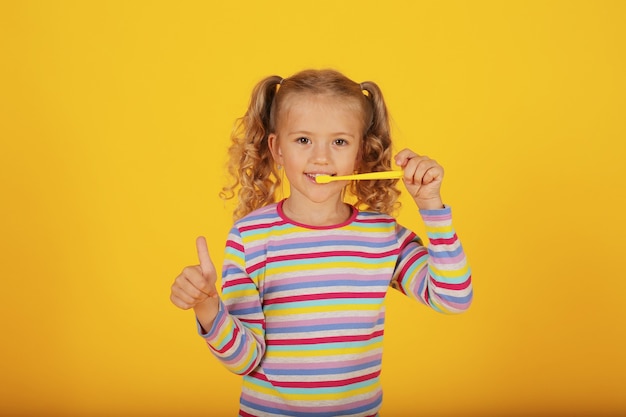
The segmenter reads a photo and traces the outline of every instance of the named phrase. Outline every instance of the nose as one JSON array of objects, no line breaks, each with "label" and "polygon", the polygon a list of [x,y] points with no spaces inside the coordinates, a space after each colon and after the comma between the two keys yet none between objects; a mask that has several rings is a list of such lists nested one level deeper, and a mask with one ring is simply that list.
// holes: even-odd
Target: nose
[{"label": "nose", "polygon": [[321,143],[318,143],[313,146],[312,155],[313,162],[319,164],[327,164],[329,160],[330,155],[330,151],[329,147],[325,144]]}]

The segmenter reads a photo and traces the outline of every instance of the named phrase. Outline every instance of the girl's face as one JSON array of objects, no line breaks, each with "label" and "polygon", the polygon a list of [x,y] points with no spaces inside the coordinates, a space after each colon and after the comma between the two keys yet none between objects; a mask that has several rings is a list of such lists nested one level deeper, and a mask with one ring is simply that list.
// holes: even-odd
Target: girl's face
[{"label": "girl's face", "polygon": [[345,175],[352,174],[357,166],[362,137],[363,121],[357,105],[349,101],[338,99],[334,96],[322,94],[305,94],[290,98],[278,116],[276,132],[269,135],[269,145],[276,163],[282,165],[290,185],[290,199],[304,200],[315,203],[331,202],[337,204],[341,199],[343,189],[348,182],[338,181],[323,184],[316,183],[315,178],[318,174],[334,175]]}]

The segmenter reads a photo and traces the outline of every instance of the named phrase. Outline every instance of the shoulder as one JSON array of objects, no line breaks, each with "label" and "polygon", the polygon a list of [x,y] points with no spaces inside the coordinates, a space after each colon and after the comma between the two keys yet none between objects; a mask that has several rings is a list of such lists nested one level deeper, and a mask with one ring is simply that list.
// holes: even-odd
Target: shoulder
[{"label": "shoulder", "polygon": [[397,222],[393,216],[383,213],[372,211],[358,211],[357,215],[354,221],[356,223],[388,224],[393,225],[397,224]]},{"label": "shoulder", "polygon": [[273,203],[255,210],[249,213],[245,216],[235,222],[232,228],[231,233],[241,234],[251,230],[257,230],[270,227],[281,220],[277,208],[277,203]]},{"label": "shoulder", "polygon": [[400,224],[394,216],[383,213],[371,211],[360,211],[353,224],[361,226],[360,229],[367,230],[373,232],[379,232],[388,234],[393,236],[399,241],[409,240],[415,238],[416,236],[414,232]]}]

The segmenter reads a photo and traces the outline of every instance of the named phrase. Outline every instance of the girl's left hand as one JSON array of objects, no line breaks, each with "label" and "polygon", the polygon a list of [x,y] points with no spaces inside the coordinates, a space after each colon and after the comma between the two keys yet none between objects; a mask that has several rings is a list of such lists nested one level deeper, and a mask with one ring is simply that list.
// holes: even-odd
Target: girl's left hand
[{"label": "girl's left hand", "polygon": [[411,195],[415,201],[419,209],[439,209],[444,207],[440,194],[444,173],[443,167],[434,160],[426,156],[419,155],[409,149],[404,149],[397,154],[395,158],[396,164],[403,169],[404,173],[403,180],[407,190]]}]

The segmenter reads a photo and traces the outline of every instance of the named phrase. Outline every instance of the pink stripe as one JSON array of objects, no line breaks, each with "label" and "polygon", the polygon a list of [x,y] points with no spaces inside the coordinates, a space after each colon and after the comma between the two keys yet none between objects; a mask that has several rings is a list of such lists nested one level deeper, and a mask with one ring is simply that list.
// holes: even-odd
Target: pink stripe
[{"label": "pink stripe", "polygon": [[422,214],[422,218],[425,223],[432,222],[437,222],[450,221],[452,217],[451,213],[446,213],[444,214]]},{"label": "pink stripe", "polygon": [[319,381],[272,381],[272,385],[287,388],[309,388],[313,389],[318,388],[343,387],[377,378],[381,371],[377,371],[372,373],[356,377],[339,380]]},{"label": "pink stripe", "polygon": [[[307,406],[290,405],[288,410],[295,412],[302,413],[306,412],[310,413],[313,411],[320,413],[342,412],[362,407],[373,403],[377,403],[377,399],[380,395],[379,391],[375,391],[376,395],[374,397],[352,402],[345,402],[346,399],[339,400],[336,404],[330,405],[321,405],[315,401],[311,401],[311,405]],[[253,404],[257,404],[261,406],[269,407],[279,409],[285,409],[284,403],[280,402],[275,402],[268,400],[254,397],[245,392],[242,394],[242,398]],[[255,417],[250,414],[245,413],[245,417]],[[375,416],[376,414],[371,415]]]},{"label": "pink stripe", "polygon": [[[329,283],[328,287],[332,287],[331,283],[334,281],[344,286],[345,274],[325,274],[303,275],[296,277],[283,278],[273,277],[272,280],[272,284],[277,286],[282,285],[313,283],[325,282]],[[370,270],[367,274],[365,270],[362,276],[365,278],[370,276],[374,276],[378,278],[381,274],[372,274]],[[356,276],[358,271],[354,271],[353,275]]]},{"label": "pink stripe", "polygon": [[455,264],[459,263],[466,258],[464,253],[460,253],[460,254],[454,257],[432,257],[430,258],[433,265],[442,264]]},{"label": "pink stripe", "polygon": [[[332,239],[333,233],[329,231],[329,233],[318,236],[306,237],[289,237],[287,236],[283,239],[281,239],[281,245],[288,247],[291,243],[304,244],[322,244],[315,247],[332,246]],[[368,235],[367,241],[374,243],[383,243],[388,242],[390,247],[395,244],[395,240],[390,238],[390,236],[383,235],[379,237],[374,236],[370,237]],[[252,252],[259,247],[262,247],[266,244],[260,242],[256,243],[252,242],[249,246],[251,252]],[[359,242],[355,241],[354,246],[359,246]]]},{"label": "pink stripe", "polygon": [[273,321],[268,324],[268,329],[290,327],[311,326],[322,325],[330,323],[344,324],[345,323],[365,323],[372,322],[372,317],[366,316],[356,316],[344,317],[336,316],[334,317],[329,317],[313,319],[297,320]]}]

